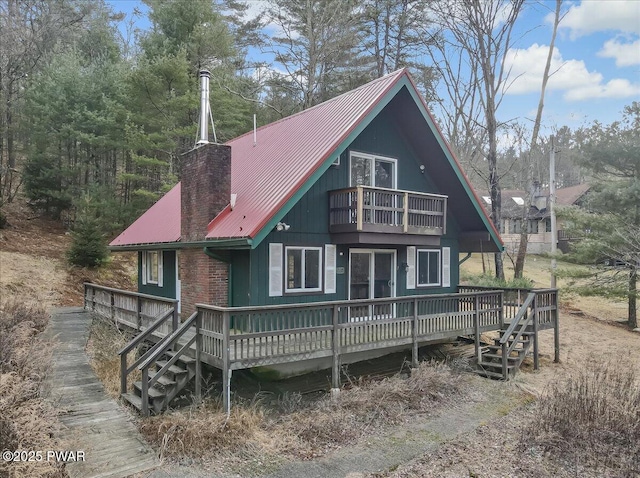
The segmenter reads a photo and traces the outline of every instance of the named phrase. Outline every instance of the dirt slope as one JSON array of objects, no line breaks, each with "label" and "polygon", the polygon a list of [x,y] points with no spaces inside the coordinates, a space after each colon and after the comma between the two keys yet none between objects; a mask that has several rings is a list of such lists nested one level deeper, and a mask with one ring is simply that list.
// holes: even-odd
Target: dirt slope
[{"label": "dirt slope", "polygon": [[97,271],[68,266],[64,256],[72,241],[71,235],[61,222],[42,217],[30,210],[24,201],[17,200],[3,208],[9,223],[4,229],[0,229],[0,297],[4,299],[15,297],[42,302],[46,307],[57,306],[80,305],[82,301],[82,284],[86,281],[127,289],[134,290],[136,277],[135,253],[129,253],[113,255],[109,266]]}]

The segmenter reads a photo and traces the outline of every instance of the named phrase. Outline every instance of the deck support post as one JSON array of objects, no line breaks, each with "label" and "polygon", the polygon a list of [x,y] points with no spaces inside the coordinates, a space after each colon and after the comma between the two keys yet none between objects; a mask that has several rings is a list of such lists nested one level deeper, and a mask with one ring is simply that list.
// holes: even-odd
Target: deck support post
[{"label": "deck support post", "polygon": [[503,330],[505,329],[505,323],[504,302],[505,304],[504,297],[504,291],[501,291],[500,295],[499,296],[499,304],[498,311],[499,317],[500,329]]},{"label": "deck support post", "polygon": [[120,356],[120,368],[121,394],[127,393],[127,353],[122,353]]},{"label": "deck support post", "polygon": [[339,324],[339,307],[336,305],[333,306],[332,320],[333,324],[332,333],[332,385],[332,389],[331,393],[333,398],[339,392],[340,388],[340,334],[338,326]]},{"label": "deck support post", "polygon": [[362,186],[357,186],[357,201],[356,205],[357,209],[357,214],[356,218],[357,224],[357,231],[362,231],[363,223],[363,205],[364,199],[363,190]]},{"label": "deck support post", "polygon": [[480,312],[480,303],[479,296],[477,293],[474,297],[474,314],[473,312],[474,330],[475,355],[478,364],[482,363],[482,354],[480,346],[480,320],[479,316]]},{"label": "deck support post", "polygon": [[419,364],[419,357],[418,335],[418,311],[417,309],[418,305],[418,301],[414,297],[413,308],[412,335],[412,368],[417,368]]},{"label": "deck support post", "polygon": [[146,366],[142,371],[141,393],[142,409],[141,411],[143,416],[149,416],[149,411],[148,388],[149,378],[148,373],[148,369]]},{"label": "deck support post", "polygon": [[96,305],[95,296],[96,291],[95,287],[92,287],[92,306],[91,310],[94,311],[95,311],[95,303]]},{"label": "deck support post", "polygon": [[557,290],[554,297],[555,307],[553,312],[554,314],[554,362],[559,364],[560,360],[560,346],[559,323],[559,313],[557,303]]},{"label": "deck support post", "polygon": [[533,342],[534,352],[533,350],[534,358],[534,370],[539,370],[539,355],[538,332],[538,312],[537,307],[538,295],[536,294],[533,301],[532,305],[533,321],[534,343]]},{"label": "deck support post", "polygon": [[202,339],[201,329],[202,319],[201,311],[197,311],[198,314],[195,322],[196,326],[196,339],[195,346],[196,344],[195,357],[196,361],[195,366],[195,398],[198,404],[202,399],[202,395],[201,388],[202,384],[201,361]]},{"label": "deck support post", "polygon": [[230,367],[230,314],[228,310],[223,311],[223,330],[222,328],[223,336],[223,370],[222,368],[223,376],[223,407],[228,418],[230,414],[231,401],[230,386],[231,377],[232,373]]}]

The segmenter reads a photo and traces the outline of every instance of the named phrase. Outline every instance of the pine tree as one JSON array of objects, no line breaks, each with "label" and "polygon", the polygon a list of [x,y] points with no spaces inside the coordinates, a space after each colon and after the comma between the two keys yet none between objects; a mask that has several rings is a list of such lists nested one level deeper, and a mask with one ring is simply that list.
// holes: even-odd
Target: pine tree
[{"label": "pine tree", "polygon": [[107,260],[109,255],[105,238],[101,231],[101,226],[95,212],[92,207],[90,198],[83,198],[82,205],[74,225],[71,235],[73,240],[70,248],[67,253],[67,258],[69,263],[76,266],[93,268],[101,266]]}]

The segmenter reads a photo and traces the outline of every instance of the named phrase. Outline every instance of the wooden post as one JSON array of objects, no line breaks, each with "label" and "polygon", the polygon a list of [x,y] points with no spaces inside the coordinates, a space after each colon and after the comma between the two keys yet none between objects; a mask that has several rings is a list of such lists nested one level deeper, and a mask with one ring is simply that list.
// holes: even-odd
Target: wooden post
[{"label": "wooden post", "polygon": [[120,372],[121,380],[121,394],[127,393],[127,353],[123,353],[120,357],[121,361],[121,368]]},{"label": "wooden post", "polygon": [[480,305],[479,296],[477,293],[474,297],[474,315],[473,313],[474,321],[475,349],[476,358],[479,365],[482,360],[482,354],[480,346]]},{"label": "wooden post", "polygon": [[501,291],[500,295],[499,296],[499,317],[500,329],[503,330],[505,329],[505,324],[504,303],[504,291]]},{"label": "wooden post", "polygon": [[148,383],[149,379],[148,372],[148,368],[144,367],[142,371],[141,393],[142,409],[142,416],[149,416]]},{"label": "wooden post", "polygon": [[223,407],[228,418],[230,415],[231,400],[230,393],[230,382],[231,378],[230,361],[230,315],[228,310],[223,311],[223,352],[223,397]]},{"label": "wooden post", "polygon": [[404,192],[404,198],[403,219],[403,232],[406,233],[408,232],[408,212],[409,208],[408,207],[409,199],[408,192]]},{"label": "wooden post", "polygon": [[136,318],[137,330],[140,331],[142,330],[142,302],[140,296],[136,296],[137,302],[137,314]]},{"label": "wooden post", "polygon": [[357,189],[357,231],[362,231],[363,223],[363,190],[362,186],[358,186]]},{"label": "wooden post", "polygon": [[198,403],[202,400],[201,385],[202,380],[201,367],[202,334],[201,333],[202,316],[200,312],[201,311],[197,311],[198,314],[196,318],[196,348],[195,353],[196,357],[195,370],[195,394],[196,400]]},{"label": "wooden post", "polygon": [[92,292],[92,311],[95,311],[95,302],[96,304],[95,297],[95,287],[92,286],[91,288]]},{"label": "wooden post", "polygon": [[114,291],[110,291],[110,296],[111,320],[115,322],[115,293]]},{"label": "wooden post", "polygon": [[178,312],[177,301],[174,301],[173,305],[172,322],[172,331],[174,332],[178,329],[179,325],[179,317]]},{"label": "wooden post", "polygon": [[538,332],[538,318],[537,307],[538,295],[536,294],[533,301],[532,305],[533,319],[534,343],[533,342],[534,350],[534,370],[539,370],[539,355]]},{"label": "wooden post", "polygon": [[83,309],[86,310],[87,310],[87,302],[88,288],[87,283],[84,283],[83,286],[84,293],[83,296]]},{"label": "wooden post", "polygon": [[559,364],[560,360],[560,346],[559,323],[559,312],[557,302],[557,290],[554,293],[554,311],[553,309],[554,317],[554,362]]},{"label": "wooden post", "polygon": [[417,311],[418,303],[417,298],[414,298],[413,307],[412,335],[412,368],[417,368],[419,364],[419,359],[418,334],[418,309]]},{"label": "wooden post", "polygon": [[333,324],[332,333],[332,349],[333,353],[332,360],[332,395],[335,395],[340,389],[340,332],[338,327],[339,323],[339,315],[338,306],[334,304],[333,309],[332,319]]},{"label": "wooden post", "polygon": [[502,372],[503,378],[504,380],[508,380],[508,356],[507,351],[508,345],[508,341],[502,344]]}]

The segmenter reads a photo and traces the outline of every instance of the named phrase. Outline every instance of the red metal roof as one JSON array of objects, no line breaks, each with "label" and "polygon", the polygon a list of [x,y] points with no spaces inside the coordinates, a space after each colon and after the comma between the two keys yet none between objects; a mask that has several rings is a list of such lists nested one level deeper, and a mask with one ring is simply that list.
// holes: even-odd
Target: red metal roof
[{"label": "red metal roof", "polygon": [[[233,210],[228,206],[212,220],[208,227],[207,239],[254,238],[288,201],[327,160],[397,83],[405,78],[416,88],[405,69],[392,73],[328,101],[286,118],[257,129],[257,140],[255,145],[253,131],[226,143],[231,147],[232,162],[231,173],[231,193],[238,196]],[[178,184],[111,243],[111,246],[129,246],[142,244],[175,242],[180,240],[180,184]],[[447,149],[459,169],[459,163],[449,148]],[[490,220],[486,220],[499,239],[499,236]],[[429,115],[426,105],[420,97],[422,104]],[[468,179],[462,174],[463,180],[469,185]],[[437,134],[441,134],[434,122]]]},{"label": "red metal roof", "polygon": [[181,221],[181,185],[178,183],[143,214],[132,224],[109,244],[112,246],[124,246],[140,244],[165,243],[175,242],[180,240]]},{"label": "red metal roof", "polygon": [[232,161],[231,176],[231,193],[237,194],[237,202],[232,212],[228,207],[210,223],[207,238],[228,238],[255,237],[263,227],[322,164],[400,78],[407,75],[406,70],[399,70],[309,109],[257,129],[257,141],[254,146],[253,131],[226,143],[231,147]]}]

